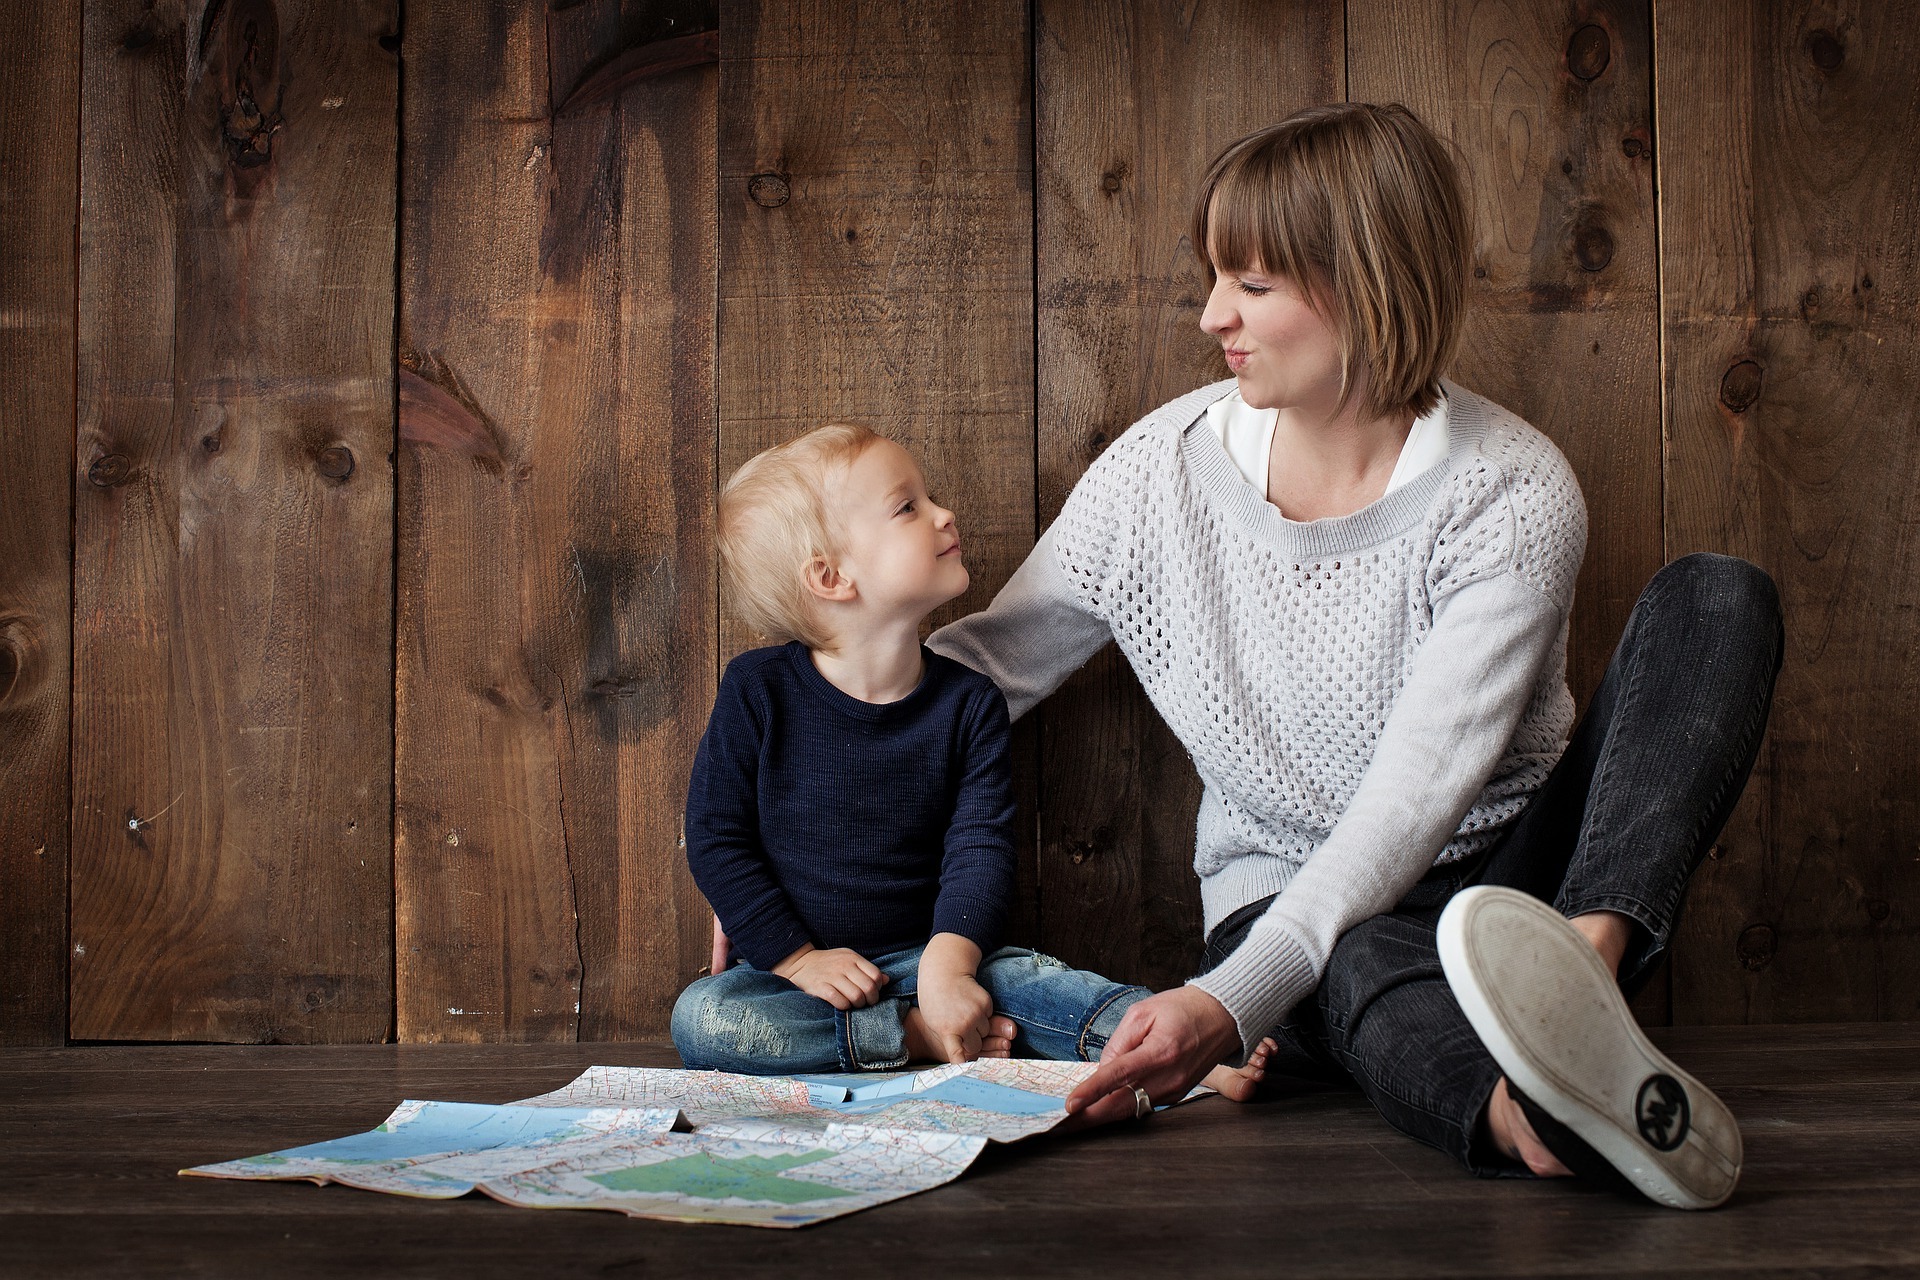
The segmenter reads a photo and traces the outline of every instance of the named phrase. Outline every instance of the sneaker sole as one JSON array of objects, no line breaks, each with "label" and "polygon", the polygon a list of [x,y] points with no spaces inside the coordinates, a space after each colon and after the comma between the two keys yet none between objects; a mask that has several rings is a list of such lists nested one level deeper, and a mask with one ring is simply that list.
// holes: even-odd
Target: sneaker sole
[{"label": "sneaker sole", "polygon": [[1726,1201],[1737,1182],[1744,1152],[1737,1123],[1718,1097],[1656,1049],[1637,1026],[1612,976],[1587,940],[1551,907],[1528,895],[1501,887],[1476,885],[1455,895],[1438,923],[1438,951],[1447,980],[1471,1025],[1512,1084],[1597,1151],[1650,1199],[1682,1210],[1708,1208]]}]

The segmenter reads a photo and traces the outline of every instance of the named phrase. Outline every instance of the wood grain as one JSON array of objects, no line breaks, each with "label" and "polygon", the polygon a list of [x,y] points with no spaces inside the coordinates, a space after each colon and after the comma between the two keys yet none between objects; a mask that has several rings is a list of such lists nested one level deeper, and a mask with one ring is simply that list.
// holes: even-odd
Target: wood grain
[{"label": "wood grain", "polygon": [[0,778],[0,1001],[0,1044],[60,1044],[66,1035],[66,883],[68,859],[71,640],[71,445],[74,419],[76,155],[79,132],[80,21],[76,10],[55,0],[33,0],[0,10],[0,246]]},{"label": "wood grain", "polygon": [[38,1277],[160,1274],[432,1277],[453,1274],[552,1277],[558,1257],[577,1273],[875,1278],[952,1272],[955,1258],[992,1275],[1129,1278],[1194,1274],[1378,1277],[1631,1276],[1900,1276],[1920,1268],[1912,1222],[1920,1210],[1920,1027],[1881,1025],[1768,1028],[1677,1028],[1654,1033],[1665,1050],[1724,1096],[1746,1127],[1746,1170],[1731,1203],[1709,1214],[1682,1214],[1561,1180],[1473,1179],[1440,1154],[1393,1133],[1356,1090],[1316,1089],[1246,1106],[1206,1098],[1134,1124],[992,1148],[948,1187],[799,1232],[707,1229],[601,1213],[520,1211],[478,1195],[438,1203],[306,1183],[240,1184],[177,1177],[178,1168],[366,1130],[403,1097],[498,1102],[555,1088],[592,1063],[673,1066],[667,1045],[229,1047],[191,1046],[11,1050],[0,1054],[0,1089],[12,1104],[0,1114],[0,1240],[13,1274]]},{"label": "wood grain", "polygon": [[1920,590],[1920,544],[1911,510],[1920,468],[1920,93],[1912,6],[1657,5],[1665,358],[1669,485],[1665,524],[1672,554],[1708,549],[1745,556],[1773,574],[1781,590],[1787,643],[1767,742],[1739,810],[1693,887],[1674,966],[1675,1020],[1690,1022],[1920,1017],[1920,835],[1920,794],[1913,764],[1920,751],[1920,635],[1912,605]]},{"label": "wood grain", "polygon": [[[1073,483],[1108,443],[1142,414],[1203,382],[1225,376],[1217,345],[1197,328],[1206,288],[1186,237],[1193,193],[1215,153],[1230,141],[1310,103],[1340,98],[1345,87],[1339,12],[1315,3],[1213,5],[1042,0],[1036,7],[1038,473],[1040,518],[1051,522]],[[1191,868],[1199,786],[1185,752],[1147,702],[1125,662],[1109,647],[1046,704],[1042,729],[1040,865],[1045,943],[1069,961],[1122,979],[1166,987],[1191,975],[1201,949],[1198,886]]]},{"label": "wood grain", "polygon": [[[1452,377],[1515,412],[1551,437],[1571,462],[1584,491],[1589,519],[1588,552],[1576,589],[1568,659],[1569,682],[1582,708],[1598,684],[1640,591],[1663,564],[1659,343],[1659,275],[1656,263],[1650,34],[1646,6],[1626,3],[1468,3],[1464,0],[1351,0],[1348,6],[1349,97],[1354,101],[1402,102],[1456,147],[1474,194],[1476,235],[1470,325]],[[1656,978],[1642,990],[1638,1009],[1650,1021],[1666,1021],[1666,983]]]},{"label": "wood grain", "polygon": [[[985,606],[1031,547],[1034,536],[1031,137],[1025,7],[1010,0],[967,6],[808,2],[724,4],[720,147],[720,476],[760,450],[837,418],[862,422],[898,440],[917,457],[936,496],[957,512],[972,585],[963,598],[935,613],[934,624]],[[1009,927],[1009,938],[1032,939],[1031,741],[1016,733],[1016,764],[1023,798],[1020,855],[1027,889]],[[722,659],[758,642],[734,624],[723,622]]]},{"label": "wood grain", "polygon": [[[409,5],[403,218],[396,866],[399,1032],[402,1040],[597,1040],[664,1030],[674,997],[706,961],[708,918],[685,870],[678,834],[688,766],[711,699],[714,677],[712,561],[715,73],[711,35],[634,53],[635,15],[598,1],[550,13],[533,0],[474,6],[447,0]],[[557,115],[558,100],[580,83],[600,86]]]},{"label": "wood grain", "polygon": [[242,0],[212,6],[93,0],[86,5],[80,168],[79,394],[76,497],[71,1030],[76,1039],[380,1040],[390,1024],[391,348],[396,62],[379,42],[396,20],[387,0],[340,5]]}]

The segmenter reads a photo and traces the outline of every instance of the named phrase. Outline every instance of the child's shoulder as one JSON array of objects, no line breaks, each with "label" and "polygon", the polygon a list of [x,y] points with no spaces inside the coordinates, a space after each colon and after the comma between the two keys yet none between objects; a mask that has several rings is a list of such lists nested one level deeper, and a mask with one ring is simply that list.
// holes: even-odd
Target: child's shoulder
[{"label": "child's shoulder", "polygon": [[721,680],[722,691],[740,696],[747,696],[780,682],[790,671],[789,651],[794,645],[784,644],[752,649],[739,654],[728,663]]},{"label": "child's shoulder", "polygon": [[1004,695],[994,681],[984,674],[951,657],[926,649],[922,651],[928,666],[928,678],[937,682],[948,698],[977,710],[989,712],[997,711],[1004,716],[1006,709]]}]

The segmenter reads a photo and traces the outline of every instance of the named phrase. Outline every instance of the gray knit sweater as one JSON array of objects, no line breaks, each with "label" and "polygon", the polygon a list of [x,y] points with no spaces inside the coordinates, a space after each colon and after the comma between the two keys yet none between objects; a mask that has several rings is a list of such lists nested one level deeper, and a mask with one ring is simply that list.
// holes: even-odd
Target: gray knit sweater
[{"label": "gray knit sweater", "polygon": [[1120,646],[1155,706],[1188,750],[1204,785],[1194,854],[1207,930],[1248,902],[1279,894],[1232,958],[1192,983],[1218,998],[1250,1047],[1319,983],[1336,940],[1355,923],[1390,909],[1431,866],[1482,850],[1514,819],[1560,757],[1574,714],[1565,679],[1566,624],[1586,538],[1585,508],[1573,471],[1549,439],[1510,412],[1449,381],[1449,458],[1354,514],[1308,522],[1289,521],[1247,483],[1205,422],[1204,409],[1235,385],[1227,380],[1176,399],[1135,424],[1086,470],[1056,521],[989,608],[936,631],[929,646],[994,678],[1018,718],[1111,640]]}]

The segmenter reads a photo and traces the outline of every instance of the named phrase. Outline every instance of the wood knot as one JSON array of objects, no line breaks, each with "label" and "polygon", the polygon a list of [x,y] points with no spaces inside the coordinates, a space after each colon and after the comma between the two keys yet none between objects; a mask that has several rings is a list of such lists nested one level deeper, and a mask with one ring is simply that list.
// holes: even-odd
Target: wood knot
[{"label": "wood knot", "polygon": [[95,460],[88,468],[87,476],[90,483],[102,489],[109,489],[126,483],[131,475],[131,464],[125,456],[117,454],[107,454]]},{"label": "wood knot", "polygon": [[1742,966],[1749,971],[1757,971],[1766,967],[1775,955],[1777,947],[1775,928],[1767,924],[1753,924],[1743,930],[1736,943],[1736,954]]},{"label": "wood knot", "polygon": [[1721,402],[1733,413],[1743,413],[1759,400],[1763,386],[1763,369],[1756,361],[1744,359],[1735,363],[1724,373],[1719,393]]},{"label": "wood knot", "polygon": [[1573,254],[1581,269],[1588,272],[1599,272],[1609,265],[1615,253],[1615,242],[1609,231],[1596,213],[1589,211],[1582,214],[1576,224],[1573,237]]},{"label": "wood knot", "polygon": [[1629,158],[1638,158],[1648,153],[1649,148],[1642,138],[1630,135],[1622,140],[1622,153]]},{"label": "wood knot", "polygon": [[1890,905],[1887,901],[1880,899],[1869,899],[1866,904],[1867,915],[1875,923],[1882,923],[1887,920],[1890,914]]},{"label": "wood knot", "polygon": [[1824,29],[1817,29],[1806,36],[1804,44],[1806,52],[1817,67],[1826,72],[1836,71],[1843,65],[1846,49],[1834,32]]},{"label": "wood knot", "polygon": [[790,187],[786,176],[777,173],[763,172],[751,176],[748,183],[748,196],[757,204],[765,208],[775,208],[785,205],[790,199]]},{"label": "wood knot", "polygon": [[252,168],[267,164],[271,159],[272,136],[283,127],[283,119],[278,111],[269,112],[262,108],[255,99],[253,85],[245,78],[240,78],[236,84],[234,101],[222,105],[222,131],[230,162],[237,168]]},{"label": "wood knot", "polygon": [[343,481],[351,475],[355,466],[355,460],[352,451],[344,445],[335,445],[322,449],[317,455],[316,466],[321,475],[337,481]]},{"label": "wood knot", "polygon": [[1610,38],[1603,28],[1594,24],[1586,24],[1577,29],[1570,38],[1566,52],[1567,65],[1571,74],[1583,81],[1593,81],[1605,71],[1610,62]]}]

